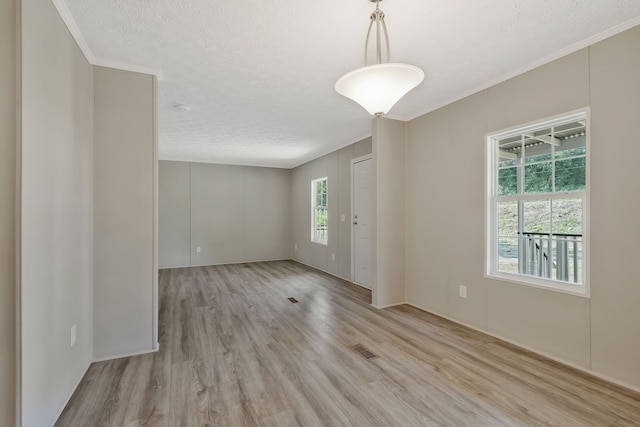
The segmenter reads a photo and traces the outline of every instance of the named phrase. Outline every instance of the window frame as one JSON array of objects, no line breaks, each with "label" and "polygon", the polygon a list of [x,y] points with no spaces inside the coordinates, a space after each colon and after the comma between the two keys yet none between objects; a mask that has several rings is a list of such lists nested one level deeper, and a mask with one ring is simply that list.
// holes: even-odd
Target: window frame
[{"label": "window frame", "polygon": [[[324,177],[318,178],[311,181],[311,242],[326,245],[328,245],[328,208],[328,177]],[[325,239],[318,238],[317,231],[318,230],[317,213],[318,209],[323,209],[326,213],[326,222]],[[323,205],[316,205],[317,197],[318,193],[316,192],[317,184],[324,181],[325,183],[325,195],[326,203]]]},{"label": "window frame", "polygon": [[[586,107],[581,109],[557,115],[525,124],[486,134],[485,139],[485,271],[484,277],[497,280],[574,295],[590,299],[590,229],[589,225],[590,209],[590,141],[591,137],[590,114],[590,108]],[[582,283],[578,284],[562,281],[555,279],[502,271],[498,269],[499,218],[498,211],[499,202],[526,200],[551,200],[574,197],[582,199]],[[585,190],[550,192],[508,195],[498,196],[498,141],[527,132],[531,132],[577,120],[585,120]]]}]

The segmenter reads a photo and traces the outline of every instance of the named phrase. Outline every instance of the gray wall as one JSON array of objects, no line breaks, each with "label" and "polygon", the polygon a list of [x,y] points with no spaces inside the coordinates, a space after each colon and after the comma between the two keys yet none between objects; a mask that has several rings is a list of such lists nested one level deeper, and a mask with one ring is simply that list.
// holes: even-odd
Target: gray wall
[{"label": "gray wall", "polygon": [[[122,246],[135,248],[135,270],[146,268],[147,283],[153,284],[155,277],[153,249],[138,244],[139,230],[146,228],[145,238],[153,244],[154,227],[153,214],[155,149],[154,82],[152,77],[104,69],[97,69],[96,93],[100,101],[94,110],[94,71],[72,38],[52,3],[46,0],[0,1],[0,7],[0,239],[0,346],[4,349],[0,364],[0,425],[12,425],[21,418],[23,426],[43,426],[53,424],[93,359],[92,342],[103,345],[103,334],[94,333],[93,312],[113,331],[129,333],[144,323],[147,342],[151,343],[153,313],[143,305],[152,305],[154,286],[148,285],[142,298],[135,300],[132,294],[140,285],[141,276],[129,271],[138,281],[125,289],[108,288],[106,299],[99,291],[93,300],[93,232],[100,240],[99,250],[126,236],[117,250],[126,253]],[[100,280],[121,284],[118,276],[128,265],[121,258],[106,256],[97,263]],[[101,150],[95,164],[97,175],[96,207],[100,209],[95,231],[93,227],[94,197],[94,112],[98,127],[96,136]],[[20,364],[15,359],[16,327],[15,296],[16,282],[20,283]],[[17,364],[21,386],[19,397],[15,394]],[[71,328],[76,325],[76,344],[70,345]],[[135,316],[122,320],[128,304]],[[16,272],[16,240],[19,248],[20,269]],[[115,197],[108,199],[121,209],[105,206],[106,195]],[[140,141],[147,139],[147,150],[137,150]],[[16,396],[20,402],[20,412],[15,414]],[[105,132],[100,126],[112,127],[117,130]],[[20,127],[16,127],[16,113],[21,117]],[[21,41],[16,44],[16,23]],[[20,148],[21,158],[16,158],[16,145]],[[135,318],[141,310],[145,319]],[[113,217],[102,223],[105,214]],[[21,12],[16,19],[16,4]],[[138,109],[143,102],[144,113]],[[17,183],[16,167],[20,175]]]},{"label": "gray wall", "polygon": [[[295,168],[291,172],[291,210],[292,226],[291,251],[293,259],[350,281],[351,278],[351,159],[371,153],[372,147],[371,137]],[[328,218],[329,230],[327,245],[311,242],[311,181],[324,176],[328,177]],[[341,215],[345,215],[345,221],[341,221]]]},{"label": "gray wall", "polygon": [[159,268],[191,266],[191,195],[190,184],[191,180],[190,163],[170,161],[159,161],[158,184],[158,220]]},{"label": "gray wall", "polygon": [[406,126],[404,122],[375,117],[373,123],[373,194],[372,231],[373,251],[373,285],[372,304],[380,308],[402,303],[406,301],[405,258],[405,151]]},{"label": "gray wall", "polygon": [[16,186],[16,49],[15,4],[14,0],[0,0],[0,346],[3,350],[0,359],[0,426],[14,426],[15,410],[16,363],[15,356],[16,349],[15,340],[16,317],[15,308],[15,234]]},{"label": "gray wall", "polygon": [[[640,171],[636,165],[640,152],[637,135],[637,119],[640,115],[640,26],[416,119],[407,124],[406,168],[407,302],[453,319],[617,381],[640,389],[640,371],[636,362],[640,359],[640,312],[637,305],[640,298],[636,266],[638,251],[634,238],[640,235],[639,209]],[[591,105],[591,198],[590,221],[591,243],[591,299],[484,278],[484,154],[486,133],[537,120]],[[460,285],[468,286],[468,299],[460,299],[457,292]]]},{"label": "gray wall", "polygon": [[93,255],[94,281],[94,360],[152,351],[157,347],[155,296],[157,277],[155,263],[155,196],[156,152],[155,127],[155,77],[148,75],[101,67],[94,67],[94,244]]},{"label": "gray wall", "polygon": [[[21,260],[22,418],[24,427],[49,425],[61,410],[91,361],[91,220],[92,198],[91,180],[92,172],[92,67],[83,56],[51,2],[46,0],[23,0],[22,6],[22,156]],[[71,348],[70,331],[73,324],[77,326],[77,343]]]},{"label": "gray wall", "polygon": [[[159,263],[161,268],[285,259],[290,259],[290,171],[282,169],[179,162],[161,161],[159,165]],[[201,252],[196,252],[199,245]]]},{"label": "gray wall", "polygon": [[593,370],[640,387],[640,370],[637,365],[640,358],[640,290],[637,264],[640,251],[635,240],[640,234],[638,215],[640,208],[640,171],[636,163],[640,156],[640,147],[637,128],[640,115],[640,26],[618,36],[594,45],[590,50],[590,94],[592,110],[591,227],[591,275],[592,283],[591,318],[591,361]]}]

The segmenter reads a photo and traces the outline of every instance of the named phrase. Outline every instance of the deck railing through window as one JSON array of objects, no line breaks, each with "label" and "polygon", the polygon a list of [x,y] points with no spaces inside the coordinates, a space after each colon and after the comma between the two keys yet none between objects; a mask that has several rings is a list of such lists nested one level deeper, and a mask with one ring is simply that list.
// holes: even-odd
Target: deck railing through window
[{"label": "deck railing through window", "polygon": [[315,229],[315,240],[317,241],[321,241],[326,242],[328,237],[327,234],[327,226],[328,225],[325,224],[321,225],[317,225]]},{"label": "deck railing through window", "polygon": [[520,244],[519,257],[519,273],[539,277],[551,278],[572,283],[582,283],[582,234],[550,234],[531,232],[523,232],[519,237]]}]

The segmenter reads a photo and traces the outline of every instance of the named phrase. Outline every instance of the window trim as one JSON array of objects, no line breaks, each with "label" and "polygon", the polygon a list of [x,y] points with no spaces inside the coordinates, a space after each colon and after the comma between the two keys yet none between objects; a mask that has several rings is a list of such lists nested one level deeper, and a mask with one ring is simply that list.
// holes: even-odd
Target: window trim
[{"label": "window trim", "polygon": [[[328,177],[327,176],[311,180],[311,242],[326,245],[328,245],[328,204],[328,192],[329,188],[328,183]],[[316,183],[326,181],[326,189],[327,201],[325,205],[320,207],[326,209],[327,213],[327,221],[326,240],[316,239],[316,210],[318,207],[316,204]]]},{"label": "window trim", "polygon": [[[591,135],[591,114],[589,106],[580,109],[534,121],[524,124],[485,134],[485,266],[484,277],[491,279],[578,296],[590,299],[590,193]],[[583,198],[583,283],[579,285],[566,283],[557,280],[506,272],[498,271],[498,260],[497,253],[498,235],[497,195],[493,193],[497,188],[498,173],[495,153],[498,136],[502,139],[518,135],[522,133],[556,125],[560,123],[577,119],[585,120],[586,131],[585,146],[585,190],[572,192],[540,193],[543,198],[559,198],[570,195],[578,195]],[[522,195],[507,196],[515,200],[531,197]]]}]

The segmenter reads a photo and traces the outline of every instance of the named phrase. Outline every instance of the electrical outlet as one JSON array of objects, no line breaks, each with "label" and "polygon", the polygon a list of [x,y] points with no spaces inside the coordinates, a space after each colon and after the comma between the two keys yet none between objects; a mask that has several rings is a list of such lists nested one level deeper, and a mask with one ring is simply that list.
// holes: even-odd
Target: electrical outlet
[{"label": "electrical outlet", "polygon": [[201,247],[199,246],[196,247],[196,252],[199,253],[201,252]]},{"label": "electrical outlet", "polygon": [[468,298],[467,297],[467,287],[465,286],[460,286],[459,289],[459,296],[464,299]]},{"label": "electrical outlet", "polygon": [[75,345],[76,341],[76,325],[74,325],[71,327],[70,336],[70,344],[72,348]]}]

